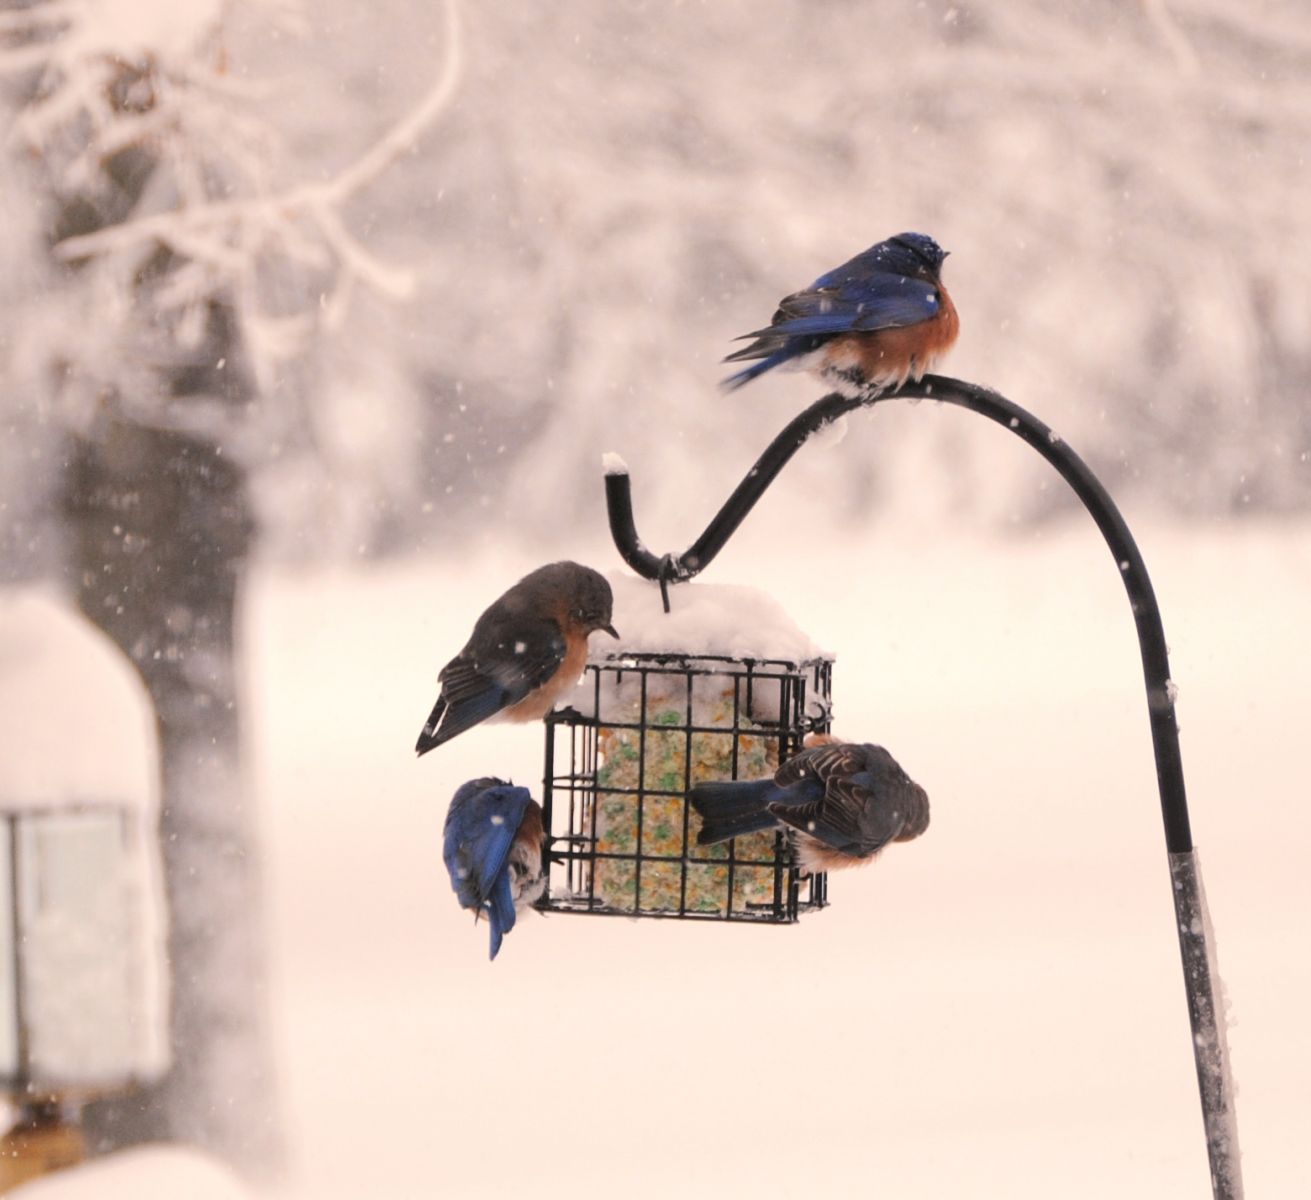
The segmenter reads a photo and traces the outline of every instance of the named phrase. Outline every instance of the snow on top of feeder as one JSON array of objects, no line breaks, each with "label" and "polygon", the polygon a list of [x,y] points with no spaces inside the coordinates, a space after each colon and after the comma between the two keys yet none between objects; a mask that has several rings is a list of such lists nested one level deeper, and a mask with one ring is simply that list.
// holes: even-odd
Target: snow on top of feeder
[{"label": "snow on top of feeder", "polygon": [[629,469],[624,459],[615,452],[605,452],[602,456],[603,473],[608,476],[613,475],[629,475]]},{"label": "snow on top of feeder", "polygon": [[669,585],[671,612],[665,614],[659,584],[630,575],[612,572],[607,577],[614,591],[614,625],[621,636],[617,645],[597,638],[593,643],[594,652],[609,653],[633,652],[717,655],[741,659],[779,659],[797,663],[828,656],[795,622],[778,601],[765,592],[747,586],[693,582]]},{"label": "snow on top of feeder", "polygon": [[0,809],[23,809],[107,802],[153,811],[157,802],[157,759],[154,717],[144,686],[128,660],[105,635],[47,591],[24,587],[0,589],[0,729],[5,748],[0,757]]}]

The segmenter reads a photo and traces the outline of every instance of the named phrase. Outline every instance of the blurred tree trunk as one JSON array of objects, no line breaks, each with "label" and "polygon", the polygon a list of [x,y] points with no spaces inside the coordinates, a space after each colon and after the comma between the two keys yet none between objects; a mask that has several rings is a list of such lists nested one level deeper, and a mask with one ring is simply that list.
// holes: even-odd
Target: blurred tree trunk
[{"label": "blurred tree trunk", "polygon": [[69,461],[64,504],[69,524],[68,566],[80,606],[135,662],[153,699],[159,726],[162,766],[161,828],[169,929],[172,1067],[161,1082],[140,1092],[99,1102],[89,1107],[87,1129],[93,1151],[146,1141],[182,1141],[205,1147],[246,1168],[267,1163],[278,1154],[267,1027],[261,893],[252,808],[243,800],[234,647],[235,616],[252,526],[245,473],[214,446],[196,438],[107,416],[93,433],[75,440]]},{"label": "blurred tree trunk", "polygon": [[[254,529],[245,470],[222,452],[220,434],[199,436],[133,419],[127,412],[186,413],[190,401],[201,397],[214,412],[240,413],[255,393],[229,307],[215,300],[208,305],[204,331],[190,352],[157,365],[152,380],[165,402],[130,407],[110,392],[88,432],[71,435],[62,500],[68,531],[66,569],[81,608],[135,663],[154,702],[160,737],[162,779],[160,832],[167,902],[172,1068],[159,1083],[134,1093],[97,1102],[87,1110],[87,1136],[93,1153],[147,1141],[182,1141],[209,1149],[246,1171],[271,1165],[280,1153],[267,1018],[261,894],[254,818],[241,768],[234,634],[239,590]],[[113,225],[136,207],[158,164],[152,154],[131,147],[103,162],[101,189],[60,199],[53,240]],[[179,265],[163,248],[137,272],[134,301],[149,326],[153,287]]]}]

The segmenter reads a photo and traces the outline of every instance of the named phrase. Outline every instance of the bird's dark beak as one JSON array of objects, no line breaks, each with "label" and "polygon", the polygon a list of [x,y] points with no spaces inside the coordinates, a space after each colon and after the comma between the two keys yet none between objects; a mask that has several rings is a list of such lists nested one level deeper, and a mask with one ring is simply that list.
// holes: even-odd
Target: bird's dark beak
[{"label": "bird's dark beak", "polygon": [[613,625],[608,624],[598,627],[602,630],[617,640],[621,637]]}]

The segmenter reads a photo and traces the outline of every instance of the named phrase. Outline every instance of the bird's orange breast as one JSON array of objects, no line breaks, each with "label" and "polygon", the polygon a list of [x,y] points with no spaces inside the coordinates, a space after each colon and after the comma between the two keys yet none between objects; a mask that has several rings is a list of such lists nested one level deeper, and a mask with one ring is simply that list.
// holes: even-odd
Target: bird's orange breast
[{"label": "bird's orange breast", "polygon": [[848,334],[833,339],[824,349],[824,367],[835,372],[858,372],[869,383],[885,386],[899,385],[909,379],[917,380],[933,369],[955,342],[959,333],[958,313],[947,291],[939,285],[939,310],[933,317],[912,325]]}]

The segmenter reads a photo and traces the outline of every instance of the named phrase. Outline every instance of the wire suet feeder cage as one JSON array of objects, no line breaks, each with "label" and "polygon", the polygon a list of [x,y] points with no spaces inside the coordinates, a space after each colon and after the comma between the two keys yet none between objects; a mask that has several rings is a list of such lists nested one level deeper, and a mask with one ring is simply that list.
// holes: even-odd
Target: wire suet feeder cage
[{"label": "wire suet feeder cage", "polygon": [[802,871],[786,836],[780,831],[757,832],[714,845],[697,845],[701,820],[687,802],[687,793],[698,782],[765,778],[800,749],[807,735],[829,731],[832,660],[818,657],[800,661],[730,657],[725,655],[629,652],[589,664],[576,704],[547,718],[543,812],[549,839],[550,880],[539,909],[600,915],[784,923],[827,904],[826,876]]}]

